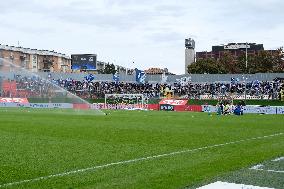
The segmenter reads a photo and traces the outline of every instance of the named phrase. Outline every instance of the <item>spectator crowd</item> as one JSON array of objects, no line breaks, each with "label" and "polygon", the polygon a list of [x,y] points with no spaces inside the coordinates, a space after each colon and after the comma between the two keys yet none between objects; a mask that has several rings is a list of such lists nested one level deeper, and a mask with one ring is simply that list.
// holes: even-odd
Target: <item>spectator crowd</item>
[{"label": "spectator crowd", "polygon": [[[70,79],[51,79],[53,78],[44,79],[36,77],[24,77],[17,75],[13,81],[16,81],[17,91],[26,91],[28,96],[28,97],[49,96],[53,94],[67,91],[83,98],[104,98],[104,94],[143,94],[148,98],[157,98],[163,96],[166,91],[170,91],[176,96],[184,98],[193,98],[198,99],[202,95],[207,95],[212,96],[217,95],[221,95],[225,96],[230,94],[241,95],[246,95],[257,96],[268,95],[270,99],[278,99],[280,90],[284,85],[279,81],[259,81],[245,82],[233,81],[225,83],[223,82],[201,83],[191,83],[193,82],[181,83],[178,82],[165,84],[159,83],[147,83],[143,84],[124,82],[94,81],[81,80],[81,81]],[[1,92],[1,97],[8,97],[3,88]]]}]

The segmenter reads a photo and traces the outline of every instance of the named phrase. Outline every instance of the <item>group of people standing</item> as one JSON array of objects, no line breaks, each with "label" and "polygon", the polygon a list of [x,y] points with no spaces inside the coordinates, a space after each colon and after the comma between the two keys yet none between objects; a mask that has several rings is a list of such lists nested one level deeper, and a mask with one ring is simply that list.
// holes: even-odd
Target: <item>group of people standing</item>
[{"label": "group of people standing", "polygon": [[[244,101],[239,102],[237,105],[234,105],[232,101],[219,101],[216,106],[216,111],[217,115],[232,115],[230,114],[239,115],[243,115],[243,106],[245,106],[245,105]],[[205,107],[204,112],[208,112],[209,115],[211,115],[211,110],[210,106],[206,104]]]},{"label": "group of people standing", "polygon": [[232,114],[239,115],[243,115],[243,107],[240,102],[235,106],[234,107],[233,103],[224,103],[220,102],[222,103],[218,103],[216,109],[217,107],[217,115],[228,115]]}]

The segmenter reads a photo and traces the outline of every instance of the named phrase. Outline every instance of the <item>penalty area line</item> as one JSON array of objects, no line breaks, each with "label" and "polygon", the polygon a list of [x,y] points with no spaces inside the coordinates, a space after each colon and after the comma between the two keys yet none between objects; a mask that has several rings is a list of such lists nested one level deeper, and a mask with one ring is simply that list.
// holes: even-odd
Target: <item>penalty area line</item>
[{"label": "penalty area line", "polygon": [[[248,169],[251,169],[249,170],[262,171],[276,173],[284,173],[284,171],[280,170],[266,169],[265,170],[265,165],[261,164],[259,164],[254,166]],[[280,157],[278,158],[277,158],[273,160],[270,161],[272,162],[279,162],[283,160],[284,160],[284,157]]]},{"label": "penalty area line", "polygon": [[275,137],[278,136],[283,135],[284,133],[275,133],[277,134],[268,135],[264,136],[256,137],[234,141],[207,146],[202,147],[193,149],[190,149],[168,153],[139,158],[122,161],[115,162],[101,165],[94,166],[92,167],[75,170],[65,172],[56,174],[29,179],[2,184],[1,183],[0,188],[8,187],[11,186],[24,184],[39,181],[45,180],[53,178],[61,177],[69,175],[74,174],[100,169],[109,167],[117,165],[121,165],[133,163],[141,161],[151,160],[160,158],[165,157],[188,153],[193,152],[219,147],[225,146],[228,145],[236,144],[248,141],[258,140],[262,139]]},{"label": "penalty area line", "polygon": [[268,170],[264,169],[254,169],[252,170],[261,171],[267,172],[278,173],[284,173],[284,171],[279,170],[281,171],[276,170],[274,170],[266,169]]}]

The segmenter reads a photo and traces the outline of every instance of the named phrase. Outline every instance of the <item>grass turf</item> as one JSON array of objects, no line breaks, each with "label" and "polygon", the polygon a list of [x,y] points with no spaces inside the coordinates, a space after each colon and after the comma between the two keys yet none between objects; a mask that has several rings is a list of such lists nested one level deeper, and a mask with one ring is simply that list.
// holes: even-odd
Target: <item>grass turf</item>
[{"label": "grass turf", "polygon": [[[243,117],[229,116],[220,117],[216,116],[209,116],[203,113],[175,112],[162,112],[108,111],[108,116],[97,116],[89,112],[64,110],[7,109],[0,109],[0,186],[9,183],[85,168],[144,157],[207,146],[234,141],[284,132],[284,115],[244,115]],[[124,164],[114,165],[98,169],[81,172],[68,175],[8,186],[7,188],[107,188],[178,188],[199,186],[217,177],[221,177],[235,171],[278,156],[284,156],[284,136],[280,135],[275,137],[253,140],[186,153]]]}]

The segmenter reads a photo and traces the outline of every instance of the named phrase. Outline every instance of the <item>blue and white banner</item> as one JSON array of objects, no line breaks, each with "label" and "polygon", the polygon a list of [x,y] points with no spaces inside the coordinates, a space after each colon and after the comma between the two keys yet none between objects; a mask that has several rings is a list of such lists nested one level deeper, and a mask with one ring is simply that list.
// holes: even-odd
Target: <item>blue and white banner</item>
[{"label": "blue and white banner", "polygon": [[95,78],[96,77],[92,74],[90,74],[84,77],[88,82],[89,82],[93,81]]},{"label": "blue and white banner", "polygon": [[117,83],[119,82],[119,75],[115,74],[114,73],[113,78],[114,82]]},{"label": "blue and white banner", "polygon": [[258,80],[254,80],[252,83],[253,87],[259,87],[260,85],[260,81]]},{"label": "blue and white banner", "polygon": [[146,73],[142,70],[138,70],[137,68],[135,69],[136,75],[136,82],[141,83],[143,83],[144,85],[146,77]]},{"label": "blue and white banner", "polygon": [[191,82],[191,77],[183,77],[179,79],[177,79],[177,81],[181,86],[185,86]]},{"label": "blue and white banner", "polygon": [[[246,105],[248,106],[244,106],[243,109],[244,114],[248,113],[259,114],[284,114],[284,107],[282,106],[269,106],[263,107],[255,105]],[[215,106],[209,105],[202,105],[202,111],[205,112],[207,112],[209,108],[211,112],[217,112],[217,108]]]},{"label": "blue and white banner", "polygon": [[166,76],[165,72],[162,74],[161,83],[167,83],[168,76]]},{"label": "blue and white banner", "polygon": [[54,109],[58,108],[63,109],[71,109],[73,108],[73,104],[69,103],[24,103],[26,104],[20,103],[0,103],[0,108],[30,108],[47,109]]},{"label": "blue and white banner", "polygon": [[239,81],[239,78],[231,78],[231,85],[235,85],[239,83],[240,79]]}]

